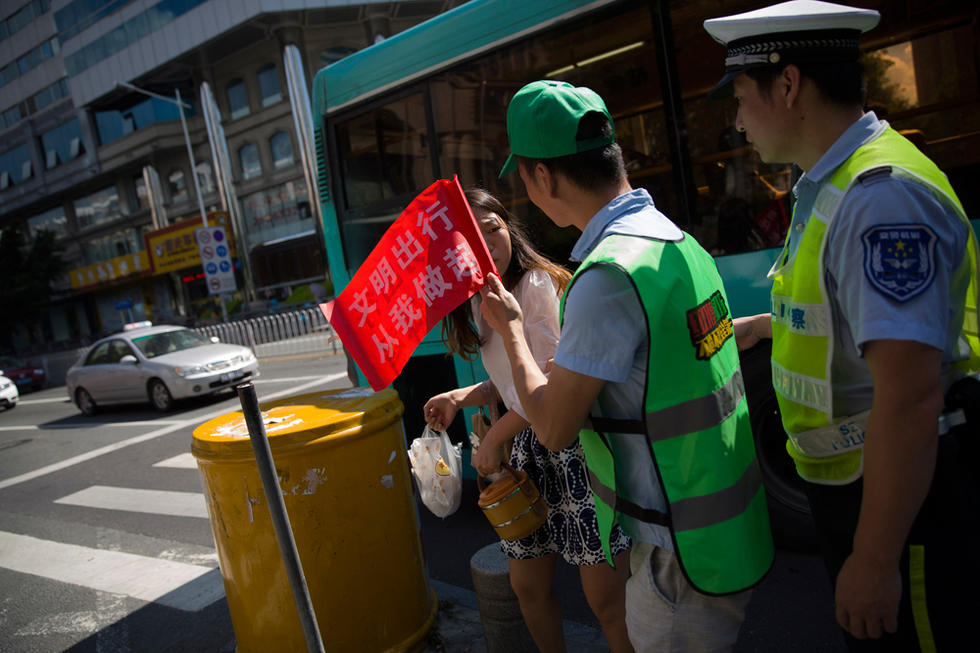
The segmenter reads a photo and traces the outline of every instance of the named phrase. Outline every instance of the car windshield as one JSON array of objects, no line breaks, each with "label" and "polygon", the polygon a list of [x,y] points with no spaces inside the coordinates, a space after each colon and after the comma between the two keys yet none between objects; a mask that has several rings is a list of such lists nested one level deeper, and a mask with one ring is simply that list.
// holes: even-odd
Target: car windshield
[{"label": "car windshield", "polygon": [[18,359],[6,357],[0,359],[0,369],[16,369],[26,367],[27,365],[25,361]]},{"label": "car windshield", "polygon": [[210,342],[195,332],[187,329],[182,329],[133,338],[132,341],[148,359],[162,355],[203,345],[211,344]]}]

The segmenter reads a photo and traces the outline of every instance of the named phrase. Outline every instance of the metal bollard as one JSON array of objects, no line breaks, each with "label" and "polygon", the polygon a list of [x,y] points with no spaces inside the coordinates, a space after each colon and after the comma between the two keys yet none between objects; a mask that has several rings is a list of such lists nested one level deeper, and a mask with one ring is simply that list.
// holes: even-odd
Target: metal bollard
[{"label": "metal bollard", "polygon": [[270,513],[309,651],[323,653],[324,649],[311,599],[286,511],[257,397],[252,382],[246,382],[236,387],[256,459]]}]

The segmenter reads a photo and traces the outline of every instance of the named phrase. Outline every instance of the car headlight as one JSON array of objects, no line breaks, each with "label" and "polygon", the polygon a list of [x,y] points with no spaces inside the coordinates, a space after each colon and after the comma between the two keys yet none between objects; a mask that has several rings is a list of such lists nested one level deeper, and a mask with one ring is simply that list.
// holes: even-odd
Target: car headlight
[{"label": "car headlight", "polygon": [[33,372],[33,374],[38,375],[40,375],[44,373],[44,370],[42,369],[34,369]]},{"label": "car headlight", "polygon": [[245,351],[245,352],[233,358],[232,361],[235,363],[249,363],[256,359],[250,349]]},{"label": "car headlight", "polygon": [[193,365],[195,366],[183,367],[177,367],[173,368],[176,374],[182,377],[186,377],[191,375],[204,373],[207,371],[205,367],[201,365]]}]

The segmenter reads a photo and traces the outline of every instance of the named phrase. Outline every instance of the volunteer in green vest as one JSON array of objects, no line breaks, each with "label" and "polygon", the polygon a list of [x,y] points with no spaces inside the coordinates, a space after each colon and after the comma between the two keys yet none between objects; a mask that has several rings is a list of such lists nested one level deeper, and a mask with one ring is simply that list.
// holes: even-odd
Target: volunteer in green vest
[{"label": "volunteer in green vest", "polygon": [[787,447],[805,486],[834,587],[836,616],[853,651],[955,651],[973,638],[978,582],[976,479],[977,395],[980,349],[977,338],[977,242],[970,223],[945,176],[932,161],[873,112],[864,112],[865,88],[859,61],[859,35],[878,25],[879,12],[820,2],[798,0],[705,22],[706,31],[727,47],[726,74],[711,94],[734,94],[737,105],[736,124],[766,163],[796,163],[804,172],[794,188],[794,215],[787,240],[769,275],[772,281],[772,312],[734,321],[739,349],[771,336],[773,382],[788,438]]},{"label": "volunteer in green vest", "polygon": [[488,323],[502,336],[521,401],[542,445],[557,450],[581,437],[601,535],[607,554],[610,529],[617,522],[633,537],[626,605],[629,637],[636,651],[727,651],[734,645],[752,589],[773,563],[773,550],[764,493],[754,448],[727,300],[712,258],[656,208],[647,190],[630,188],[609,111],[596,92],[557,81],[537,81],[522,88],[509,103],[507,125],[511,153],[500,175],[518,171],[531,201],[559,226],[573,225],[583,232],[571,255],[581,263],[563,298],[561,335],[549,376],[542,375],[524,339],[520,307],[494,276],[480,308]]}]

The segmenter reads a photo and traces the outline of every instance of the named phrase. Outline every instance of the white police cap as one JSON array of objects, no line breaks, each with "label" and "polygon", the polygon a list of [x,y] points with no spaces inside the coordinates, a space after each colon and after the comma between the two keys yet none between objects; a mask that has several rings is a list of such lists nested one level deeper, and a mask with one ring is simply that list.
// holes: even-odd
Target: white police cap
[{"label": "white police cap", "polygon": [[880,12],[813,0],[792,0],[752,11],[724,17],[709,19],[704,22],[704,28],[717,41],[727,46],[726,73],[709,94],[712,98],[729,94],[731,81],[749,68],[790,63],[853,61],[859,56],[859,35],[877,26],[880,18]]}]

